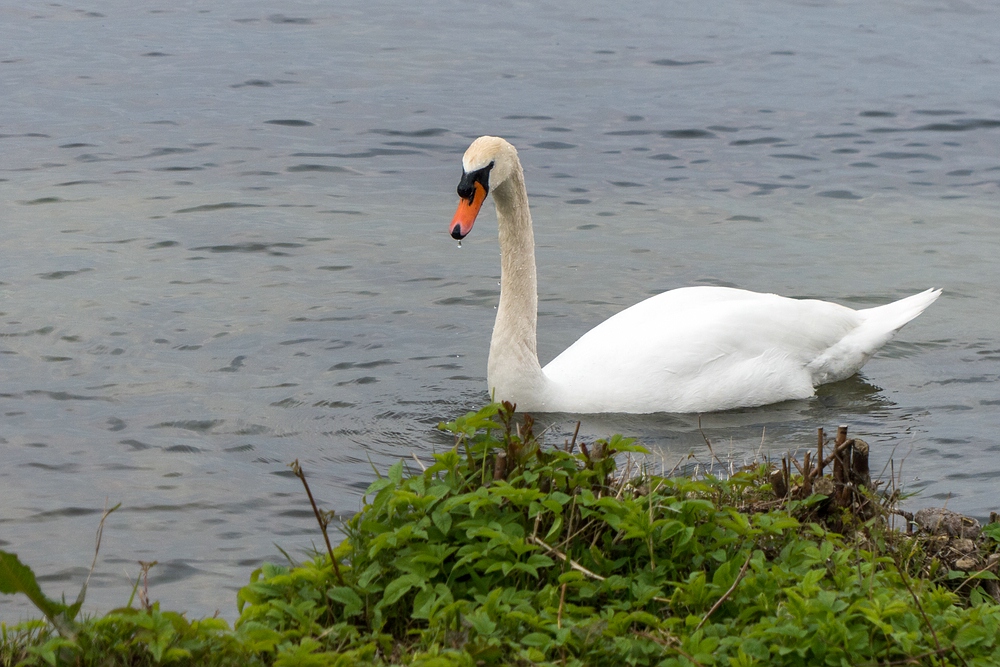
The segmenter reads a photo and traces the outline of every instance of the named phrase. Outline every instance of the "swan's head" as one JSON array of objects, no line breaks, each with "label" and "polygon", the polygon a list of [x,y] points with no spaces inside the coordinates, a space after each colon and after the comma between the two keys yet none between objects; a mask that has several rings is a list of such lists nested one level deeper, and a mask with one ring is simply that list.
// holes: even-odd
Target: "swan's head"
[{"label": "swan's head", "polygon": [[516,149],[507,141],[499,137],[483,136],[473,142],[463,156],[463,172],[457,191],[460,197],[459,205],[450,227],[451,236],[461,241],[471,230],[492,183],[493,187],[499,186],[513,174],[519,164]]}]

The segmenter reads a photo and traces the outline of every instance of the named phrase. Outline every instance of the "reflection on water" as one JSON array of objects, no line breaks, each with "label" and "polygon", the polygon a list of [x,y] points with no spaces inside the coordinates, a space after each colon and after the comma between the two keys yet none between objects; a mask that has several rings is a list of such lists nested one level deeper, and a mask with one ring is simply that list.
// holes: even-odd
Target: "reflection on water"
[{"label": "reflection on water", "polygon": [[[894,405],[881,390],[858,375],[847,380],[821,387],[815,400],[785,402],[759,408],[745,408],[701,415],[580,415],[581,432],[592,437],[615,433],[627,433],[657,451],[691,451],[707,455],[704,438],[738,445],[739,451],[753,453],[757,448],[747,449],[748,445],[756,443],[780,452],[810,446],[806,435],[823,425],[836,426],[845,414],[851,415],[852,429],[880,423],[892,417]],[[547,425],[554,440],[558,442],[575,429],[575,421],[570,421],[563,415],[538,415],[539,422]]]},{"label": "reflection on water", "polygon": [[[1000,117],[981,91],[998,89],[989,32],[999,10],[988,6],[932,12],[897,4],[823,7],[784,2],[750,12],[735,3],[709,17],[700,3],[583,4],[570,16],[560,7],[402,7],[381,2],[327,9],[293,1],[280,14],[254,1],[150,10],[138,4],[91,12],[52,4],[7,12],[12,36],[0,58],[2,126],[5,250],[0,272],[0,357],[3,361],[0,547],[17,552],[41,574],[48,593],[73,592],[82,581],[104,499],[124,506],[110,518],[88,600],[95,610],[125,602],[141,560],[157,560],[149,585],[166,606],[234,617],[234,591],[263,559],[283,560],[273,543],[299,556],[317,539],[310,511],[286,463],[300,459],[322,504],[350,516],[377,468],[452,445],[434,425],[480,406],[500,268],[488,211],[460,251],[446,234],[462,155],[471,138],[487,132],[507,137],[521,150],[536,226],[540,286],[539,353],[545,363],[596,323],[646,296],[681,285],[728,285],[868,307],[939,285],[946,294],[852,379],[822,388],[813,400],[707,415],[588,415],[581,437],[635,434],[664,462],[704,451],[704,436],[735,459],[812,445],[816,428],[845,424],[872,444],[875,468],[892,456],[915,506],[935,503],[983,517],[996,507],[996,389],[1000,373],[997,196],[1000,179]],[[573,433],[574,415],[540,415],[555,443]],[[29,613],[21,599],[0,598],[0,619]]]}]

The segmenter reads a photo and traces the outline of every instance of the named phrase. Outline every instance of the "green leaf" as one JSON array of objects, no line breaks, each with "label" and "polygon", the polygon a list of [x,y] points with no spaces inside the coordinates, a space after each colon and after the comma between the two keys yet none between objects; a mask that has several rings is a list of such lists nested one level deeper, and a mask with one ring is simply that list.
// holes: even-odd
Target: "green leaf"
[{"label": "green leaf", "polygon": [[744,638],[741,643],[741,648],[747,655],[760,661],[765,662],[770,659],[770,653],[766,644],[759,639],[755,638]]},{"label": "green leaf", "polygon": [[488,636],[494,633],[496,629],[496,623],[490,619],[485,610],[480,609],[476,613],[468,615],[465,618],[477,633],[483,636]]},{"label": "green leaf", "polygon": [[392,481],[386,478],[378,478],[369,485],[364,493],[365,496],[375,494],[384,489],[393,485]]},{"label": "green leaf", "polygon": [[563,520],[561,516],[557,517],[552,526],[543,540],[548,543],[552,543],[560,534],[563,524]]},{"label": "green leaf", "polygon": [[412,587],[420,585],[423,589],[423,580],[420,576],[413,574],[405,574],[395,579],[386,586],[383,595],[383,599],[380,604],[382,606],[388,606],[393,604],[406,594]]},{"label": "green leaf", "polygon": [[364,607],[363,602],[354,590],[348,587],[342,587],[338,586],[329,591],[328,596],[333,600],[339,602],[344,605],[344,617],[350,617],[360,614]]},{"label": "green leaf", "polygon": [[282,644],[274,663],[275,667],[325,667],[331,664],[330,660],[322,654],[315,654],[317,650],[322,648],[322,644],[310,637],[304,637],[299,645]]},{"label": "green leaf", "polygon": [[[381,565],[377,562],[372,562],[361,572],[358,578],[358,586],[362,589],[368,589],[371,584],[376,580],[381,571]],[[373,590],[379,590],[378,588]]]},{"label": "green leaf", "polygon": [[570,502],[572,498],[571,496],[567,494],[560,491],[554,491],[549,494],[550,498],[556,501],[559,505],[563,506]]},{"label": "green leaf", "polygon": [[562,505],[556,500],[551,498],[547,498],[541,501],[541,505],[543,506],[551,512],[556,514],[561,515],[563,509]]},{"label": "green leaf", "polygon": [[[49,639],[39,646],[30,646],[25,649],[28,653],[39,657],[49,664],[55,666],[60,664],[58,657],[58,653],[63,649],[71,649],[75,647],[75,643],[60,636],[56,636]],[[28,664],[26,661],[18,664]]]},{"label": "green leaf", "polygon": [[441,510],[436,510],[431,515],[431,519],[435,527],[437,527],[445,537],[447,536],[450,530],[452,523],[452,518],[448,512]]},{"label": "green leaf", "polygon": [[9,594],[24,593],[56,628],[61,636],[71,638],[75,637],[75,626],[72,621],[67,615],[68,607],[46,597],[42,592],[37,582],[35,574],[28,566],[21,563],[16,554],[0,550],[0,593]]},{"label": "green leaf", "polygon": [[964,649],[983,641],[987,638],[987,634],[981,626],[967,626],[960,629],[953,639],[956,646]]},{"label": "green leaf", "polygon": [[637,441],[633,438],[629,438],[616,434],[607,441],[609,451],[618,452],[631,452],[649,455],[650,451],[641,445],[633,444]]},{"label": "green leaf", "polygon": [[402,460],[399,460],[389,468],[388,477],[392,482],[398,486],[402,482],[403,464]]},{"label": "green leaf", "polygon": [[257,621],[247,621],[238,625],[237,632],[247,643],[249,649],[255,652],[272,652],[282,639],[282,635],[273,629]]},{"label": "green leaf", "polygon": [[550,567],[554,566],[554,561],[548,556],[540,554],[533,554],[527,559],[527,564],[533,568]]},{"label": "green leaf", "polygon": [[491,430],[501,428],[499,424],[493,421],[491,417],[497,414],[502,406],[498,403],[490,403],[479,411],[474,413],[470,412],[452,422],[438,424],[438,429],[448,431],[458,435],[473,436],[477,430]]},{"label": "green leaf", "polygon": [[438,601],[438,598],[434,590],[428,588],[417,593],[413,603],[412,618],[426,620],[430,619],[432,612]]},{"label": "green leaf", "polygon": [[538,632],[532,632],[521,638],[521,643],[527,646],[539,648],[547,647],[552,641],[552,639],[549,635]]}]

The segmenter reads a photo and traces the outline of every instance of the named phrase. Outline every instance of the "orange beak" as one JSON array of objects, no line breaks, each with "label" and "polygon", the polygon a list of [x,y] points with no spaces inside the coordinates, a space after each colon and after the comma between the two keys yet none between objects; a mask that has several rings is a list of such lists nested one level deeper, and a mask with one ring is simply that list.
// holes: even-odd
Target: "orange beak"
[{"label": "orange beak", "polygon": [[460,240],[470,233],[476,218],[484,202],[487,194],[486,188],[479,182],[473,183],[473,197],[471,201],[464,198],[460,199],[456,212],[450,227],[451,236],[455,239]]}]

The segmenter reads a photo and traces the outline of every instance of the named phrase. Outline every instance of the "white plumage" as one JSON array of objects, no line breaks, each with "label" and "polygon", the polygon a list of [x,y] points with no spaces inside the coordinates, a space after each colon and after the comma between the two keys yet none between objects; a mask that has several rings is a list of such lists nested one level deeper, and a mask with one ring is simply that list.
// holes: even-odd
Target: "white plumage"
[{"label": "white plumage", "polygon": [[590,331],[541,369],[536,352],[537,292],[532,224],[521,166],[513,145],[498,137],[480,137],[465,152],[460,205],[451,226],[452,237],[461,239],[469,232],[488,190],[493,193],[500,231],[501,261],[501,296],[488,361],[488,388],[497,400],[510,400],[523,410],[586,413],[707,412],[811,397],[816,386],[850,377],[903,326],[935,301],[941,290],[929,290],[880,307],[858,310],[819,300],[802,300],[723,287],[689,287],[669,291],[645,300],[617,314]]}]

